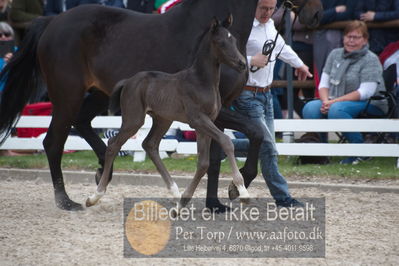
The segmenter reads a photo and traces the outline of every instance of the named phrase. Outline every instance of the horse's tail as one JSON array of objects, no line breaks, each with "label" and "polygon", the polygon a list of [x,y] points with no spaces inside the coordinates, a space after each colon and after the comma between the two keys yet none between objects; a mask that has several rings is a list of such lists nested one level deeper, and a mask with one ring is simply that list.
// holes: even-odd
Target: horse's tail
[{"label": "horse's tail", "polygon": [[113,114],[114,114],[120,111],[120,97],[122,90],[124,87],[126,83],[126,79],[119,81],[115,86],[113,90],[113,92],[110,98],[109,107],[110,112]]},{"label": "horse's tail", "polygon": [[12,128],[15,126],[19,114],[23,108],[38,92],[41,79],[39,63],[37,57],[37,49],[39,40],[46,27],[51,21],[52,17],[43,17],[35,20],[30,27],[23,41],[18,50],[13,56],[10,61],[5,67],[0,74],[0,82],[4,82],[5,86],[1,96],[0,109],[0,143],[3,143],[10,133]]}]

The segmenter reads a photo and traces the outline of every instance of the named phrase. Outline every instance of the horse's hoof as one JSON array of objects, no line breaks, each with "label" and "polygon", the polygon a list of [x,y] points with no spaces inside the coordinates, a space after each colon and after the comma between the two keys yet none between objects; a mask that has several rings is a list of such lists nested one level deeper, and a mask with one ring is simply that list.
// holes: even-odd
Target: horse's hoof
[{"label": "horse's hoof", "polygon": [[180,200],[180,201],[179,207],[182,208],[180,207],[185,207],[191,199],[192,198],[183,198],[183,196]]},{"label": "horse's hoof", "polygon": [[96,170],[95,179],[96,185],[98,185],[101,179],[103,171],[103,168],[99,168]]},{"label": "horse's hoof", "polygon": [[85,202],[86,207],[90,207],[95,205],[97,202],[93,202],[89,199],[91,198],[87,198],[86,203]]},{"label": "horse's hoof", "polygon": [[239,191],[240,202],[247,204],[250,202],[250,196],[247,189],[246,190],[245,186],[241,185],[237,187],[238,193]]},{"label": "horse's hoof", "polygon": [[250,202],[250,198],[249,197],[247,198],[240,198],[240,202],[244,204],[249,204]]},{"label": "horse's hoof", "polygon": [[169,190],[174,199],[181,199],[181,192],[180,194],[179,189],[176,183],[173,183],[170,189]]},{"label": "horse's hoof", "polygon": [[224,213],[231,210],[231,208],[227,206],[222,204],[217,198],[207,198],[206,201],[206,206],[211,212],[218,213]]},{"label": "horse's hoof", "polygon": [[239,197],[239,192],[237,188],[232,181],[229,185],[228,190],[229,199],[232,200],[233,200]]},{"label": "horse's hoof", "polygon": [[93,195],[87,198],[86,203],[86,207],[90,207],[98,203],[98,202],[105,194],[105,192],[98,192],[96,191]]},{"label": "horse's hoof", "polygon": [[56,194],[56,206],[61,209],[63,210],[72,211],[80,211],[84,210],[83,206],[82,205],[71,200],[69,198],[67,195],[57,196]]},{"label": "horse's hoof", "polygon": [[175,219],[176,218],[177,218],[179,214],[177,209],[173,209],[171,212],[171,217]]}]

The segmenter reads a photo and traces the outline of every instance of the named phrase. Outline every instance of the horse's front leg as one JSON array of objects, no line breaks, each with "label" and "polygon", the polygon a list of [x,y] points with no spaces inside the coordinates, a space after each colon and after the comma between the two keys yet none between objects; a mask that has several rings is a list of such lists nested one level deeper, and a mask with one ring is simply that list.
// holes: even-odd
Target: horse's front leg
[{"label": "horse's front leg", "polygon": [[[249,145],[247,153],[247,158],[244,165],[240,170],[241,174],[243,175],[245,187],[248,188],[251,182],[256,178],[257,174],[257,167],[260,147],[262,143],[264,134],[264,128],[259,126],[259,124],[249,121],[247,117],[240,113],[223,107],[220,112],[215,123],[216,125],[235,130],[239,131],[243,133],[248,137],[249,141]],[[233,182],[229,187],[229,198],[232,200],[238,197],[239,193]]]},{"label": "horse's front leg", "polygon": [[240,170],[243,176],[246,187],[248,187],[252,181],[257,175],[257,169],[259,153],[260,147],[263,140],[264,132],[264,128],[260,126],[256,123],[249,121],[248,117],[236,111],[233,111],[227,108],[223,107],[214,123],[219,127],[228,128],[241,132],[245,134],[249,140],[249,145],[247,153],[247,158],[244,165]]},{"label": "horse's front leg", "polygon": [[232,142],[230,138],[218,129],[215,125],[210,119],[209,117],[203,114],[197,114],[194,119],[190,120],[190,125],[196,129],[198,133],[199,132],[207,135],[219,143],[223,149],[229,161],[232,170],[233,176],[233,182],[236,186],[238,190],[240,195],[240,199],[243,201],[249,201],[249,195],[247,190],[244,185],[244,181],[242,176],[238,168],[235,158],[234,151],[234,147]]},{"label": "horse's front leg", "polygon": [[159,147],[161,139],[170,127],[172,121],[166,120],[154,115],[153,118],[153,124],[151,129],[149,133],[143,142],[142,146],[147,153],[150,158],[153,162],[164,181],[166,185],[172,196],[177,204],[180,200],[181,196],[177,184],[173,180],[170,175],[162,161],[159,155]]},{"label": "horse's front leg", "polygon": [[197,167],[196,172],[192,180],[185,190],[183,194],[180,202],[180,206],[182,207],[186,206],[191,199],[201,179],[206,173],[208,169],[209,165],[209,158],[210,146],[211,138],[208,136],[197,131],[196,130],[197,136],[197,150],[198,156]]},{"label": "horse's front leg", "polygon": [[216,141],[212,140],[210,146],[210,154],[209,167],[207,173],[208,180],[207,181],[206,207],[215,212],[220,213],[229,210],[229,207],[224,205],[219,201],[218,196],[218,182],[220,170],[222,155],[223,152],[221,147]]},{"label": "horse's front leg", "polygon": [[86,200],[86,206],[89,207],[94,205],[105,195],[106,189],[110,181],[112,166],[115,159],[123,144],[132,136],[137,133],[137,132],[144,123],[144,116],[138,112],[137,113],[136,119],[131,119],[122,117],[122,126],[119,132],[116,136],[109,139],[108,144],[105,155],[104,170],[102,174],[101,179],[98,185],[95,193]]}]

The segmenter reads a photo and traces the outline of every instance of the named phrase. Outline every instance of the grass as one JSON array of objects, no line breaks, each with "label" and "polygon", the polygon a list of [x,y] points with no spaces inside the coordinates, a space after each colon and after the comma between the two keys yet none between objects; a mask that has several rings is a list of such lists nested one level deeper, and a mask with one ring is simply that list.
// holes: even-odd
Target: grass
[{"label": "grass", "polygon": [[[285,176],[316,177],[362,178],[366,178],[395,179],[399,178],[399,170],[396,166],[396,158],[374,158],[369,161],[363,162],[357,165],[340,165],[339,161],[343,158],[339,157],[332,157],[329,165],[296,165],[296,157],[280,156],[279,163],[280,172]],[[45,154],[32,154],[34,155],[14,156],[10,157],[4,156],[0,156],[0,167],[7,168],[38,169],[48,169],[48,163]],[[89,151],[82,151],[78,152],[63,155],[62,165],[63,169],[76,170],[88,170],[92,171],[98,168],[98,162],[93,152]],[[143,162],[132,162],[132,156],[118,157],[115,161],[114,169],[117,171],[134,171],[155,173],[156,169],[152,162],[148,159]],[[193,173],[196,168],[196,155],[177,159],[168,158],[163,160],[168,170],[174,173]],[[227,162],[223,162],[221,172],[225,174],[231,173]],[[240,168],[243,164],[242,162],[238,162]]]}]

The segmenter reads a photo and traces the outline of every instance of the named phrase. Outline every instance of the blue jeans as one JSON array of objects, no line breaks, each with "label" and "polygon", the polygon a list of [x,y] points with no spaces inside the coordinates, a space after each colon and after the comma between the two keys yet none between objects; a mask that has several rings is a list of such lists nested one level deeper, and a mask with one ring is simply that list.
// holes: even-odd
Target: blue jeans
[{"label": "blue jeans", "polygon": [[[352,119],[358,117],[365,108],[367,104],[367,101],[349,101],[337,102],[331,105],[328,114],[322,114],[320,110],[322,104],[321,100],[314,100],[309,102],[304,106],[303,111],[303,119],[319,119],[323,118],[334,119]],[[363,143],[363,137],[361,133],[357,132],[344,132],[343,134],[347,140],[351,143]],[[383,115],[382,110],[375,106],[370,104],[367,109],[367,113],[373,115]],[[321,137],[323,142],[328,142],[325,134]]]},{"label": "blue jeans", "polygon": [[288,189],[288,185],[284,177],[279,173],[277,155],[278,155],[275,143],[274,120],[272,94],[269,92],[264,93],[260,92],[256,93],[250,91],[244,90],[238,98],[234,101],[233,105],[235,110],[247,116],[250,122],[257,123],[264,133],[264,138],[260,150],[259,156],[262,174],[269,189],[271,194],[275,200],[281,200],[283,201],[291,198]]}]

